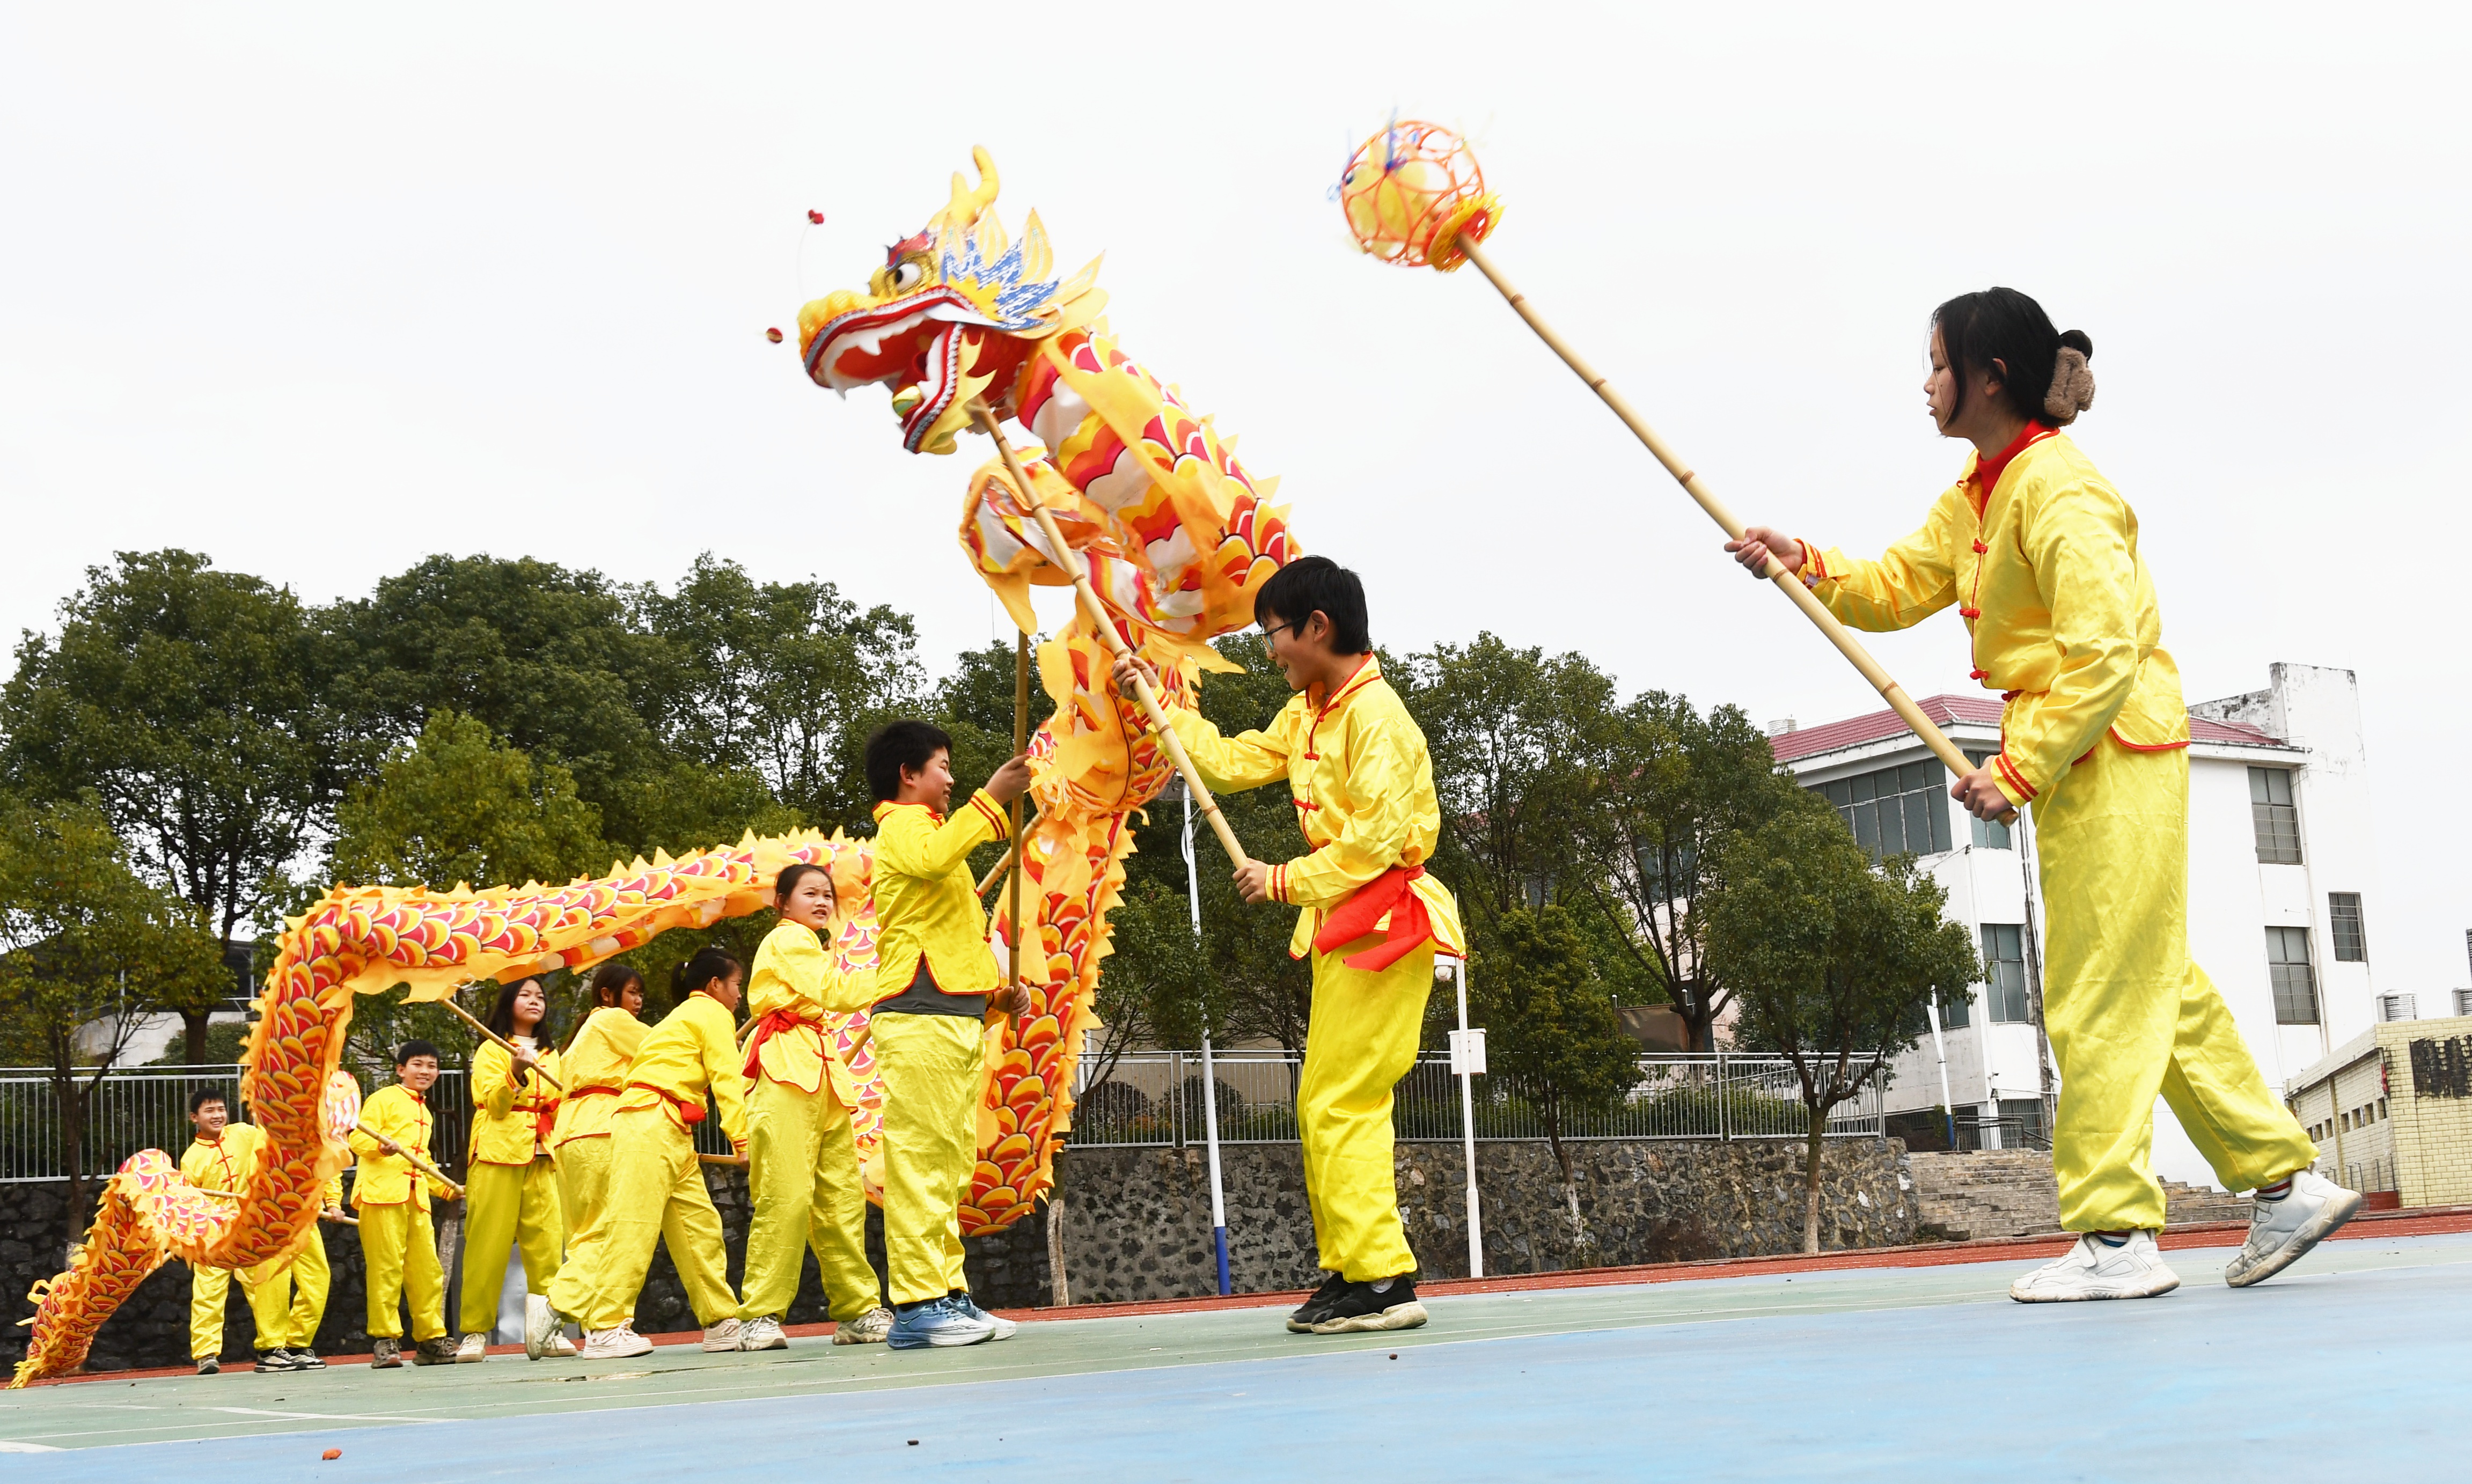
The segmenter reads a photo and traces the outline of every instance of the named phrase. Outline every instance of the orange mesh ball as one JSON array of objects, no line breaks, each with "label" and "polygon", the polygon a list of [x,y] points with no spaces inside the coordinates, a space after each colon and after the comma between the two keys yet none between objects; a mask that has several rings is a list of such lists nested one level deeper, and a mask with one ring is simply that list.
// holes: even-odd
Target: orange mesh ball
[{"label": "orange mesh ball", "polygon": [[1466,260],[1461,244],[1485,239],[1498,223],[1503,209],[1499,200],[1486,193],[1481,168],[1467,143],[1449,130],[1422,121],[1400,121],[1365,142],[1350,160],[1337,192],[1350,230],[1363,250],[1388,263],[1450,271]]}]

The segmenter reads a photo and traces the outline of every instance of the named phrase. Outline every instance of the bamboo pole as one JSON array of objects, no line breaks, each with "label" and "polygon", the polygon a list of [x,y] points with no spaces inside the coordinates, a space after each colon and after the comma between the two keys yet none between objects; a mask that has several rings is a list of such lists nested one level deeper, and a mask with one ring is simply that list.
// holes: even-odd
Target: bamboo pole
[{"label": "bamboo pole", "polygon": [[[1021,796],[1017,795],[1009,804],[1010,859],[1009,888],[1010,947],[1008,979],[1009,998],[1018,1001],[1024,930],[1022,916],[1022,888],[1025,856],[1021,848],[1024,815]],[[1030,635],[1016,632],[1015,709],[1012,745],[1016,758],[1026,752],[1028,742],[1027,709],[1029,704]],[[1010,449],[1006,449],[1008,469],[1013,469]]]},{"label": "bamboo pole", "polygon": [[[463,1007],[451,996],[440,1001],[480,1034],[508,1051],[511,1055],[519,1057],[524,1053],[510,1041],[497,1033]],[[562,1083],[536,1063],[530,1070],[550,1085],[563,1093]]]},{"label": "bamboo pole", "polygon": [[[1556,332],[1494,265],[1477,241],[1462,237],[1453,244],[1476,266],[1536,334],[1604,401],[1702,509],[1734,540],[1742,540],[1745,527],[1619,393]],[[1812,591],[1771,555],[1766,577],[1790,598],[1950,770],[1962,779],[1976,770],[1953,743]],[[2013,822],[2017,816],[2013,808],[2002,816],[2003,822]]]},{"label": "bamboo pole", "polygon": [[373,1140],[381,1141],[382,1145],[392,1143],[397,1157],[403,1158],[417,1169],[453,1190],[455,1198],[462,1199],[465,1189],[447,1176],[436,1166],[420,1155],[393,1141],[364,1122],[356,1122],[358,1131]]},{"label": "bamboo pole", "polygon": [[[1039,501],[1034,488],[1001,431],[993,411],[984,401],[974,400],[969,408],[985,433],[992,438],[1021,500],[1037,522],[1048,542],[1055,560],[1069,570],[1079,598],[1100,638],[1114,659],[1129,658],[1131,652],[1089,580],[1086,566],[1064,539],[1052,512]],[[1233,864],[1242,867],[1250,861],[1174,731],[1152,685],[1137,675],[1134,686],[1135,696],[1204,815]]]},{"label": "bamboo pole", "polygon": [[698,1157],[700,1164],[740,1168],[747,1168],[749,1161],[746,1155],[721,1155],[699,1152]]}]

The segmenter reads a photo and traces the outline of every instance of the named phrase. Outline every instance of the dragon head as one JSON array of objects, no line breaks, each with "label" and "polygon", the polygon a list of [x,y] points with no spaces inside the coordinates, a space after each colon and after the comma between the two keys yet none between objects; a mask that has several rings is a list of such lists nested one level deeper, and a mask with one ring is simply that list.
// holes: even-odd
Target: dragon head
[{"label": "dragon head", "polygon": [[973,190],[957,171],[948,203],[916,233],[893,245],[865,290],[841,290],[804,305],[799,316],[800,349],[811,380],[838,392],[873,382],[889,389],[909,452],[951,453],[959,431],[970,422],[969,403],[992,386],[1001,403],[1036,341],[1094,319],[1105,301],[1094,285],[1097,258],[1067,281],[1053,277],[1053,252],[1035,212],[1029,216],[1021,240],[1010,243],[992,207],[999,189],[998,174],[986,149],[972,149],[981,183]]}]

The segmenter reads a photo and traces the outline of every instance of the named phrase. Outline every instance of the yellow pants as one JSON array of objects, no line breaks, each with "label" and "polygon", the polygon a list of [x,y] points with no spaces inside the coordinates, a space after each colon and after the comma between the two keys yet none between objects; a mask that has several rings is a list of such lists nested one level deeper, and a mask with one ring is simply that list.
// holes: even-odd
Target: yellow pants
[{"label": "yellow pants", "polygon": [[528,1292],[544,1295],[558,1271],[565,1235],[556,1167],[543,1157],[522,1166],[473,1162],[467,1175],[462,1271],[461,1332],[488,1333],[494,1329],[511,1246],[521,1249]]},{"label": "yellow pants", "polygon": [[584,1241],[584,1235],[600,1218],[606,1208],[610,1183],[610,1137],[604,1135],[571,1140],[559,1147],[555,1155],[562,1216],[568,1237],[564,1264],[571,1264]]},{"label": "yellow pants", "polygon": [[967,1286],[957,1212],[976,1167],[977,1112],[984,1086],[982,1024],[978,1019],[937,1015],[887,1014],[870,1020],[877,1063],[886,1089],[881,1136],[884,1166],[884,1222],[890,1296],[896,1306],[939,1298]]},{"label": "yellow pants", "polygon": [[805,1247],[815,1251],[833,1320],[845,1323],[863,1316],[880,1304],[878,1280],[865,1250],[866,1205],[849,1112],[841,1103],[826,1073],[816,1095],[759,1075],[748,1097],[752,1215],[748,1237],[741,1319],[783,1315],[796,1295]]},{"label": "yellow pants", "polygon": [[736,1314],[737,1306],[726,1280],[724,1232],[689,1136],[660,1106],[618,1110],[607,1140],[577,1141],[566,1147],[600,1142],[608,1145],[609,1190],[603,1209],[579,1237],[547,1294],[553,1307],[592,1331],[612,1329],[631,1316],[657,1243],[665,1243],[699,1323],[708,1328]]},{"label": "yellow pants", "polygon": [[1434,947],[1428,943],[1380,972],[1350,969],[1341,960],[1377,942],[1369,937],[1332,953],[1315,952],[1307,1050],[1296,1091],[1306,1188],[1322,1268],[1358,1283],[1414,1273],[1420,1265],[1406,1240],[1398,1211],[1393,1159],[1392,1089],[1414,1064],[1433,978]]},{"label": "yellow pants", "polygon": [[321,1235],[313,1230],[308,1245],[294,1259],[270,1260],[240,1271],[208,1267],[193,1267],[191,1320],[192,1357],[201,1359],[221,1354],[228,1285],[238,1277],[255,1322],[255,1350],[309,1349],[321,1319],[332,1277]]},{"label": "yellow pants", "polygon": [[2186,751],[2139,752],[2106,735],[2087,760],[2073,766],[2031,806],[2042,896],[2048,910],[2044,1015],[2061,1084],[2054,1148],[2062,1226],[2074,1232],[2163,1228],[2165,1198],[2151,1169],[2153,1103],[2159,1093],[2226,1189],[2237,1191],[2271,1183],[2315,1162],[2317,1149],[2266,1083],[2220,994],[2188,954],[2188,765]]},{"label": "yellow pants", "polygon": [[409,1303],[413,1337],[416,1342],[443,1336],[443,1277],[430,1213],[408,1201],[390,1205],[371,1204],[359,1207],[360,1232],[366,1261],[368,1332],[372,1338],[403,1336],[401,1303]]}]

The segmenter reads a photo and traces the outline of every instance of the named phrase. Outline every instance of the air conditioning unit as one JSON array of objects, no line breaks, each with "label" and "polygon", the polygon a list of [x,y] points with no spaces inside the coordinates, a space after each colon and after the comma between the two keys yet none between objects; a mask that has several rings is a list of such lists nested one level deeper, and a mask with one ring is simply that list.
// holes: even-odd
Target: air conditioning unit
[{"label": "air conditioning unit", "polygon": [[2460,988],[2454,991],[2455,1012],[2456,1016],[2472,1016],[2472,988]]},{"label": "air conditioning unit", "polygon": [[2406,993],[2378,995],[2378,1019],[2384,1023],[2416,1020],[2416,995]]}]

